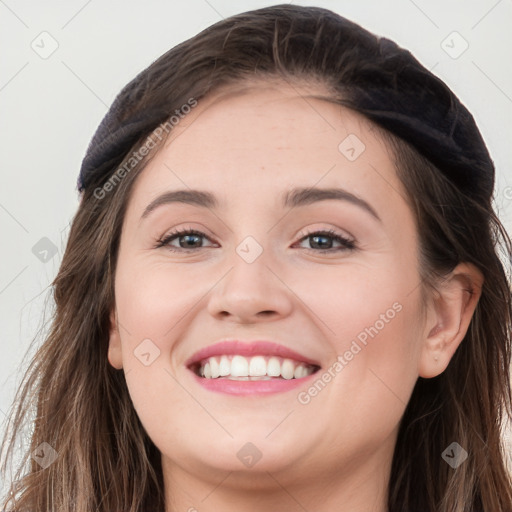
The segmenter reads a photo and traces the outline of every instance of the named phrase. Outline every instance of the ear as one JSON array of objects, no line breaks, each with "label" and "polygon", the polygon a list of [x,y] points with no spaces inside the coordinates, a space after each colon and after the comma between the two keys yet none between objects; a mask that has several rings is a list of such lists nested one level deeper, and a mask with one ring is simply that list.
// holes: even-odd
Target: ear
[{"label": "ear", "polygon": [[429,299],[425,327],[425,333],[418,363],[418,372],[420,377],[427,378],[436,377],[445,370],[459,345],[465,336],[480,296],[484,278],[480,270],[471,263],[461,263],[437,286],[435,291]]},{"label": "ear", "polygon": [[110,317],[110,331],[108,351],[108,359],[110,363],[114,368],[118,369],[122,369],[122,354],[121,341],[119,331],[119,326],[117,321],[117,317],[116,308],[114,307],[111,312]]}]

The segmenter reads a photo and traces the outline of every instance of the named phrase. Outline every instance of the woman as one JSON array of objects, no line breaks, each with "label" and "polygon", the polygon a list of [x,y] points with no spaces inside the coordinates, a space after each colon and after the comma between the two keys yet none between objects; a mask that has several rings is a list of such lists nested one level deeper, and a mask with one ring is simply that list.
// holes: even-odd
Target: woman
[{"label": "woman", "polygon": [[509,286],[498,248],[512,256],[510,240],[491,207],[495,169],[472,116],[445,85],[416,61],[410,53],[325,9],[280,4],[235,16],[216,24],[163,55],[123,89],[96,132],[82,165],[78,185],[82,195],[59,273],[54,281],[56,309],[53,327],[29,369],[14,418],[13,437],[3,440],[10,452],[28,414],[34,389],[37,413],[26,456],[30,469],[17,472],[5,510],[71,511],[288,510],[400,512],[512,511],[512,488],[500,438],[500,422],[512,413],[509,378],[511,309]]}]

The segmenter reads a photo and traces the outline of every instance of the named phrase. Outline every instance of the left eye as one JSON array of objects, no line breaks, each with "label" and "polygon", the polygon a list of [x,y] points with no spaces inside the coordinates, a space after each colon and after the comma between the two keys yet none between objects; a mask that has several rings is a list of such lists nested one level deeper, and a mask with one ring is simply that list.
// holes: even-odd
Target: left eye
[{"label": "left eye", "polygon": [[[321,246],[318,248],[305,248],[317,252],[322,252],[349,251],[356,248],[354,241],[331,230],[326,231],[318,231],[309,233],[302,237],[299,242],[309,239],[313,245]],[[201,249],[201,238],[209,239],[204,233],[194,230],[177,230],[164,237],[157,242],[156,248],[167,246],[172,252],[189,251],[195,249]],[[329,238],[340,243],[341,247],[333,248]],[[178,240],[179,246],[171,245],[171,241]],[[194,244],[183,247],[181,241],[185,244]]]},{"label": "left eye", "polygon": [[[308,239],[313,240],[313,244],[322,246],[318,250],[310,249],[308,250],[314,250],[314,252],[326,252],[349,251],[354,250],[356,246],[354,241],[342,235],[338,234],[332,230],[326,231],[319,231],[306,234],[300,241],[306,240]],[[330,247],[325,248],[326,242],[329,238],[340,243],[341,247],[336,248]],[[327,242],[327,245],[332,246],[332,243]]]}]

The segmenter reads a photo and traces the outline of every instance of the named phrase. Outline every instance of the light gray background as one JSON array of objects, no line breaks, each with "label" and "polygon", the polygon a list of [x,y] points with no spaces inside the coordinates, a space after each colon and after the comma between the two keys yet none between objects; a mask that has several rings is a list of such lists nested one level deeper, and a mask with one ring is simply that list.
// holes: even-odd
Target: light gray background
[{"label": "light gray background", "polygon": [[[19,364],[43,319],[44,298],[51,299],[49,285],[57,273],[66,242],[70,222],[78,205],[76,182],[79,167],[90,138],[118,91],[141,70],[170,48],[224,17],[275,3],[263,1],[191,0],[180,2],[148,0],[119,2],[100,0],[45,1],[0,0],[0,47],[3,53],[0,63],[0,141],[1,147],[0,223],[2,263],[0,267],[0,302],[2,325],[0,368],[0,426],[13,399],[15,388],[21,377]],[[292,3],[326,7],[407,48],[424,64],[448,84],[474,115],[497,167],[496,209],[508,230],[512,229],[512,149],[511,128],[512,108],[512,2],[508,0],[436,0],[360,1],[324,0]],[[51,246],[45,237],[54,244],[56,252],[52,257],[32,248]],[[54,54],[47,56],[53,45],[59,44]],[[465,46],[470,45],[463,54],[456,56]]]}]

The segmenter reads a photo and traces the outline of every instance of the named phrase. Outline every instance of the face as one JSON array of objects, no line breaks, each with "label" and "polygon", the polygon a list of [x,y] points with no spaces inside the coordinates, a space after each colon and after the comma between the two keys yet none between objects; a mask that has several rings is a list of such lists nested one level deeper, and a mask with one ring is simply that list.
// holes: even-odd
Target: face
[{"label": "face", "polygon": [[[166,479],[183,472],[208,477],[221,470],[233,472],[232,477],[255,485],[271,471],[283,485],[342,476],[369,474],[390,465],[399,422],[418,376],[419,341],[422,334],[418,242],[414,219],[388,149],[373,127],[358,114],[314,96],[325,94],[321,89],[269,83],[235,92],[227,90],[203,100],[174,127],[166,144],[137,177],[124,219],[115,278],[115,323],[110,337],[109,363],[123,369],[133,404],[149,436],[160,450]],[[162,199],[162,195],[177,191],[210,193],[216,202],[201,204],[196,198]],[[277,375],[270,379],[234,380],[249,367],[253,374],[272,373],[277,361]],[[199,352],[227,339],[213,354],[215,362]],[[227,362],[231,377],[213,377],[219,368]],[[195,374],[202,369],[187,364],[200,358],[206,378]],[[252,344],[259,339],[276,345]]]}]

